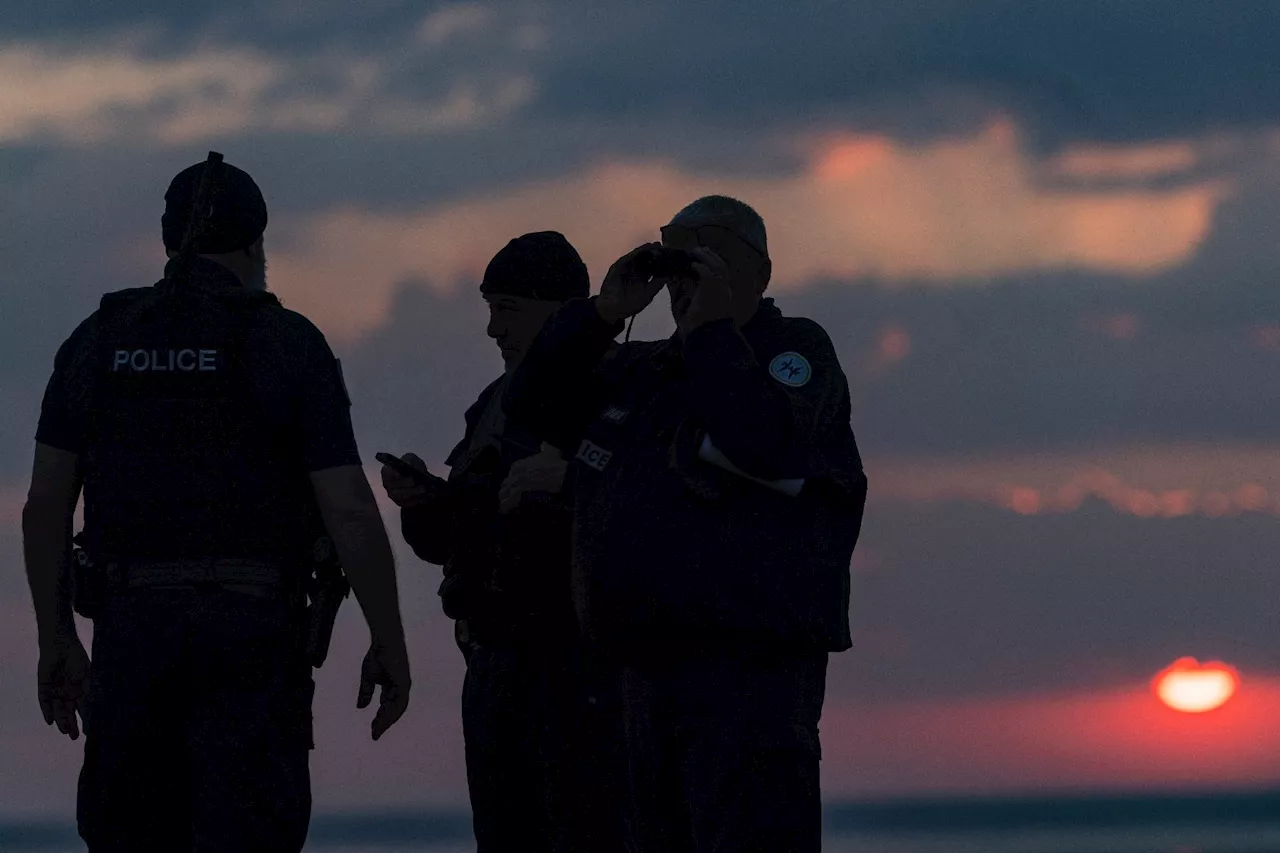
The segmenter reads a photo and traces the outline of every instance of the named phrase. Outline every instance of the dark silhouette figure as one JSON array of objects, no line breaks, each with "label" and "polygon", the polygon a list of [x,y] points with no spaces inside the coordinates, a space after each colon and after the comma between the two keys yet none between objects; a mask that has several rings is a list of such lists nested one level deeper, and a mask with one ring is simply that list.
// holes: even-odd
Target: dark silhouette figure
[{"label": "dark silhouette figure", "polygon": [[[171,260],[156,285],[108,294],[58,351],[40,416],[31,491],[23,516],[26,567],[40,628],[39,699],[46,719],[75,740],[82,720],[86,739],[78,802],[79,831],[91,851],[300,851],[310,818],[311,679],[306,601],[314,545],[326,530],[369,624],[373,642],[364,666],[357,705],[364,707],[382,684],[381,703],[371,729],[377,740],[407,707],[410,681],[390,546],[357,452],[339,366],[320,331],[266,291],[265,202],[250,175],[212,156],[176,176],[167,191],[162,235]],[[95,620],[91,666],[72,620],[71,526],[82,485],[84,493],[83,562],[75,577],[76,608]]]},{"label": "dark silhouette figure", "polygon": [[489,263],[480,289],[491,311],[487,332],[501,349],[507,370],[485,388],[465,415],[466,433],[445,462],[452,468],[447,481],[428,474],[422,459],[407,453],[402,459],[422,472],[414,478],[384,466],[383,480],[390,497],[401,507],[404,538],[422,559],[445,567],[440,592],[445,613],[456,620],[456,638],[467,662],[462,701],[468,782],[478,853],[608,853],[622,850],[622,786],[625,780],[617,675],[583,647],[572,607],[569,585],[571,507],[560,492],[567,465],[561,452],[505,418],[502,403],[506,382],[548,317],[568,299],[585,297],[589,291],[588,271],[573,247],[557,232],[537,232],[511,240]]},{"label": "dark silhouette figure", "polygon": [[[633,850],[665,853],[692,851],[817,851],[821,845],[818,732],[828,653],[849,648],[849,562],[859,533],[867,485],[852,431],[847,383],[827,334],[812,320],[785,317],[764,294],[771,272],[762,220],[740,201],[713,195],[690,204],[662,229],[662,243],[642,246],[613,264],[597,297],[572,301],[550,319],[509,383],[507,417],[575,454],[565,488],[574,498],[572,585],[577,614],[590,643],[622,666]],[[667,341],[613,345],[625,319],[643,310],[666,286],[678,331]]]}]

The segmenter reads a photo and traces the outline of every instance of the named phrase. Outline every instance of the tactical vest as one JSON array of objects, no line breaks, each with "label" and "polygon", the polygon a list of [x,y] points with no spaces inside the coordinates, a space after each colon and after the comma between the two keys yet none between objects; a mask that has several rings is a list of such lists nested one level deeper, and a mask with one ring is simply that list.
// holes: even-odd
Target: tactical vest
[{"label": "tactical vest", "polygon": [[235,287],[217,290],[160,283],[153,287],[122,291],[102,297],[96,336],[88,355],[88,433],[84,458],[85,542],[96,559],[169,559],[225,557],[296,562],[314,533],[314,500],[300,456],[291,449],[286,424],[270,424],[252,392],[242,353],[252,316],[279,305],[274,295]]}]

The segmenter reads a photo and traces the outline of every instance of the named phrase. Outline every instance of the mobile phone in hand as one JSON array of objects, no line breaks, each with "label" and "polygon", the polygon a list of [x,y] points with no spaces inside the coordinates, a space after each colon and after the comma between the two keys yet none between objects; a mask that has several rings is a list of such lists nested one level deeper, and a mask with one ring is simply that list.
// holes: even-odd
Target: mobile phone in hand
[{"label": "mobile phone in hand", "polygon": [[386,452],[375,453],[375,460],[391,468],[398,473],[411,478],[420,484],[427,486],[437,486],[441,479],[428,472],[420,470],[394,455]]}]

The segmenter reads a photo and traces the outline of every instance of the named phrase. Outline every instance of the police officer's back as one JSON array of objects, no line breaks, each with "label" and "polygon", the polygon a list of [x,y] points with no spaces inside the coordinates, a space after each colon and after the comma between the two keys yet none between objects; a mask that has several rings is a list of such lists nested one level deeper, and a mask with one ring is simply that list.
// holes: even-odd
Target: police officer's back
[{"label": "police officer's back", "polygon": [[[30,498],[23,515],[27,570],[41,627],[40,699],[47,720],[75,738],[79,710],[87,735],[78,806],[80,832],[92,850],[300,850],[311,812],[308,761],[313,683],[306,646],[305,582],[312,545],[327,531],[369,622],[374,641],[365,665],[359,703],[367,704],[378,682],[384,686],[374,737],[404,713],[409,681],[390,547],[358,459],[339,367],[319,330],[267,292],[262,236],[268,215],[261,194],[249,175],[213,157],[178,174],[169,188],[162,225],[171,260],[161,283],[105,295],[98,310],[77,328],[58,353],[41,414]],[[84,653],[71,618],[67,565],[70,522],[82,483],[85,501],[83,549],[92,570],[78,575],[77,607],[94,619],[94,656],[86,685]]]}]

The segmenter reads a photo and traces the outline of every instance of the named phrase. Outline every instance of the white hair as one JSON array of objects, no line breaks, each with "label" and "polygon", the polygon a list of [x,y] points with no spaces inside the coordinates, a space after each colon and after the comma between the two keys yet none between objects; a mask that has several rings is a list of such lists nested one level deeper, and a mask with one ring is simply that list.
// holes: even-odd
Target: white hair
[{"label": "white hair", "polygon": [[767,257],[767,242],[765,225],[761,216],[748,204],[732,197],[721,195],[711,195],[699,198],[685,207],[672,218],[671,224],[694,225],[714,224],[729,228],[739,237]]}]

